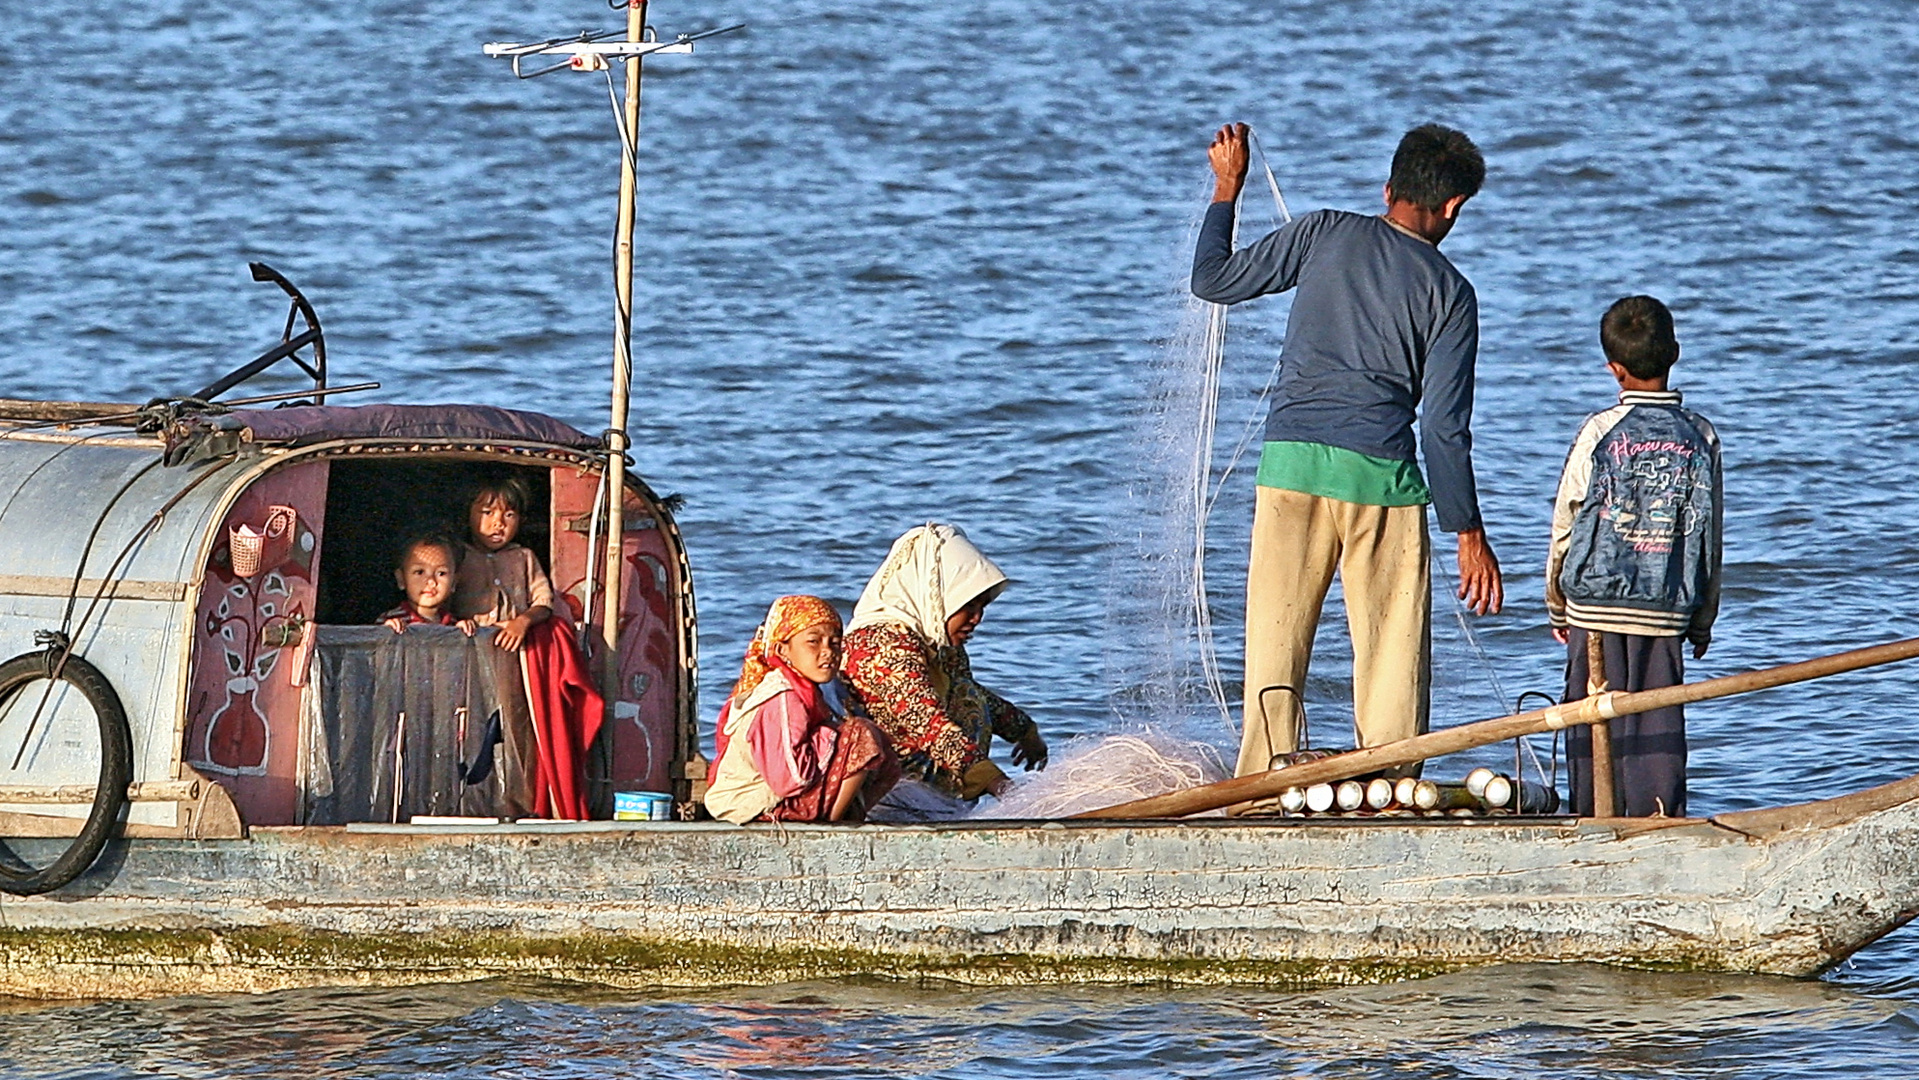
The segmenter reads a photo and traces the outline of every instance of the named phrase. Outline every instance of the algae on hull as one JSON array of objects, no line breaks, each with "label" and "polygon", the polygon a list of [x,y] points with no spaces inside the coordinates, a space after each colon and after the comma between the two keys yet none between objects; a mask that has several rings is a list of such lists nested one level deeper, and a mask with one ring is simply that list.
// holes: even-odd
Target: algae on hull
[{"label": "algae on hull", "polygon": [[1315,961],[1227,961],[1044,957],[1012,954],[982,956],[894,954],[801,946],[761,949],[702,942],[673,942],[622,935],[534,936],[500,933],[401,935],[359,935],[272,927],[226,931],[146,929],[0,929],[0,995],[47,999],[155,997],[195,993],[254,992],[333,985],[390,986],[514,977],[533,977],[630,989],[715,987],[863,977],[987,986],[1050,984],[1195,986],[1237,984],[1293,989],[1403,981],[1459,970],[1463,963],[1363,960],[1346,963]]}]

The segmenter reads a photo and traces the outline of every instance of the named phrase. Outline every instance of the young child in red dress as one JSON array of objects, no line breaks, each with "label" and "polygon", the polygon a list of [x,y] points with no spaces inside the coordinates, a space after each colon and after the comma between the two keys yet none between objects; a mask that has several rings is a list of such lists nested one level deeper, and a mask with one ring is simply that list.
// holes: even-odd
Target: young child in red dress
[{"label": "young child in red dress", "polygon": [[459,565],[452,609],[458,617],[472,619],[477,626],[496,626],[495,644],[511,653],[521,650],[531,629],[553,617],[553,595],[550,580],[533,551],[515,542],[530,499],[525,484],[515,477],[482,484],[469,504],[469,539]]}]

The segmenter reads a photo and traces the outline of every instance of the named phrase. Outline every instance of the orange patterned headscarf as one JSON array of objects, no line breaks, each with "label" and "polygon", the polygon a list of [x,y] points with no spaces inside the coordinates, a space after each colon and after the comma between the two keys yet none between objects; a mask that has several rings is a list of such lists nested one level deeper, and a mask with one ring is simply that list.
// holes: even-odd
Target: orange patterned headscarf
[{"label": "orange patterned headscarf", "polygon": [[733,700],[742,702],[780,661],[774,654],[775,647],[803,631],[822,624],[829,625],[837,632],[842,628],[841,616],[827,600],[808,595],[787,595],[775,600],[747,648],[740,676],[733,692]]}]

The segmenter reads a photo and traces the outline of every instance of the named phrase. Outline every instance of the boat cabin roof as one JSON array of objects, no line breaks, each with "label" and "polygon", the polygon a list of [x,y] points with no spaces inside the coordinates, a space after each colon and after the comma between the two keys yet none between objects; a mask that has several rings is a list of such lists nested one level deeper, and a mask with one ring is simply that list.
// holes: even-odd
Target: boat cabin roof
[{"label": "boat cabin roof", "polygon": [[175,418],[159,432],[142,432],[126,417],[138,408],[88,403],[0,402],[0,594],[67,595],[78,576],[87,596],[106,578],[113,595],[139,594],[148,599],[180,599],[205,563],[207,537],[239,490],[301,448],[436,453],[552,454],[583,463],[599,440],[544,414],[482,405],[412,405],[314,406],[193,414]]}]

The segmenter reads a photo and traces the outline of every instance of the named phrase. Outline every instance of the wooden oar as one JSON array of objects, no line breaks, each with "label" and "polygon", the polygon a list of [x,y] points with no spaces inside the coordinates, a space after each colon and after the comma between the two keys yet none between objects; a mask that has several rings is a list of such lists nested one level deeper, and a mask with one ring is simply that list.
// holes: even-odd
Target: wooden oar
[{"label": "wooden oar", "polygon": [[1641,692],[1610,692],[1557,706],[1463,725],[1315,761],[1236,778],[1079,814],[1078,818],[1121,819],[1180,817],[1274,796],[1289,788],[1332,782],[1527,735],[1663,708],[1730,696],[1919,657],[1919,638],[1912,638],[1776,667]]}]

